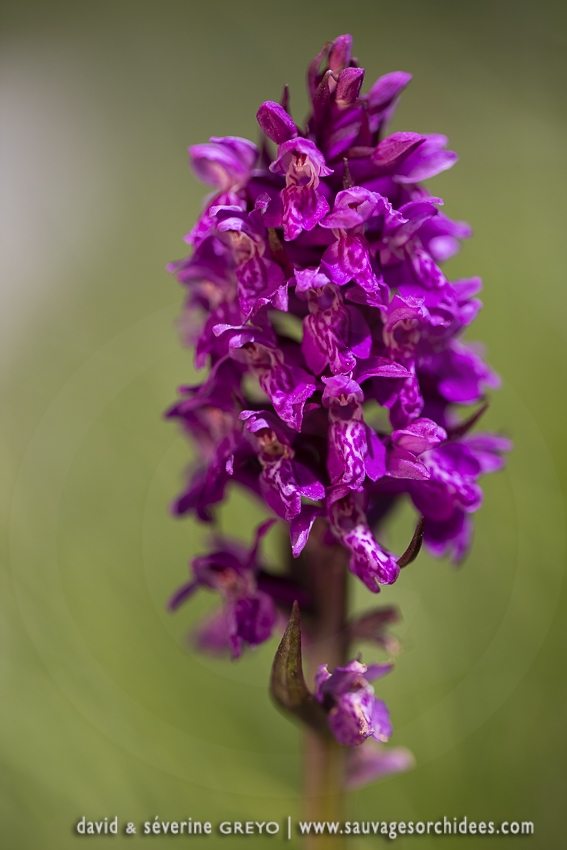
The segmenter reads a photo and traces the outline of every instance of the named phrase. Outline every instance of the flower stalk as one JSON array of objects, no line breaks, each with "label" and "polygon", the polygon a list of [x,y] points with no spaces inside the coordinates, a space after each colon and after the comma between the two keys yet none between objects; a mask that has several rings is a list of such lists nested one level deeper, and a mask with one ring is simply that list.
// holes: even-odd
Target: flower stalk
[{"label": "flower stalk", "polygon": [[[316,522],[306,549],[306,560],[314,602],[314,620],[309,642],[308,665],[310,680],[314,680],[321,665],[327,664],[333,669],[346,663],[348,650],[347,612],[348,598],[347,592],[348,558],[344,549],[338,546],[327,546],[323,545],[324,527],[323,522]],[[338,743],[334,737],[322,735],[316,729],[308,728],[305,733],[304,760],[304,818],[309,821],[343,820],[345,809],[345,791],[346,749]],[[313,836],[306,841],[306,847],[315,846],[325,850],[325,844]],[[342,844],[335,839],[333,846],[339,850]]]}]

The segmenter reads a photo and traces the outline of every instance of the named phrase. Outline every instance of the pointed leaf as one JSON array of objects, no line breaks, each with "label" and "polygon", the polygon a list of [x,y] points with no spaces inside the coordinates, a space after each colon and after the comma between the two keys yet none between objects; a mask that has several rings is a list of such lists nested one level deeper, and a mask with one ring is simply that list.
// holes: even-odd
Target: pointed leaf
[{"label": "pointed leaf", "polygon": [[301,624],[299,608],[296,600],[293,605],[289,621],[275,656],[272,668],[270,687],[271,696],[279,707],[290,713],[303,722],[311,726],[326,738],[332,738],[325,712],[307,688],[303,674],[301,646]]}]

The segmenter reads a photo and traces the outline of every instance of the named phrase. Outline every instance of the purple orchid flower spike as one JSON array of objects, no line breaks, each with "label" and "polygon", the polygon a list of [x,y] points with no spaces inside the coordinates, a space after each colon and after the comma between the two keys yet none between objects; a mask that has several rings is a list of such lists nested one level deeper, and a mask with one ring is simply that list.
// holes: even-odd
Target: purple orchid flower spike
[{"label": "purple orchid flower spike", "polygon": [[[364,666],[349,648],[357,639],[370,641],[376,651],[389,654],[400,649],[398,640],[383,633],[394,609],[387,605],[348,621],[345,589],[349,571],[374,595],[398,580],[417,556],[423,542],[432,555],[462,562],[471,544],[474,514],[482,504],[481,476],[501,470],[510,442],[502,436],[473,430],[500,380],[485,360],[482,347],[463,338],[481,307],[479,277],[448,280],[442,266],[471,234],[470,226],[443,214],[443,201],[422,185],[458,161],[443,135],[388,129],[397,104],[412,75],[400,70],[388,73],[366,86],[364,70],[353,56],[351,35],[343,34],[324,45],[307,69],[310,115],[303,126],[291,116],[287,86],[280,104],[270,99],[259,106],[256,119],[263,135],[260,148],[240,136],[215,137],[189,148],[192,168],[212,190],[190,235],[191,257],[168,265],[187,293],[181,335],[195,350],[195,366],[205,372],[196,385],[182,387],[167,416],[176,420],[196,450],[183,490],[172,505],[174,516],[190,515],[215,527],[219,507],[233,491],[245,491],[271,518],[259,528],[251,549],[217,537],[210,550],[191,561],[191,577],[169,602],[173,610],[202,587],[220,594],[223,605],[197,631],[193,643],[200,649],[239,656],[245,648],[264,643],[289,618],[274,664],[271,692],[277,704],[312,730],[308,808],[311,820],[327,820],[320,803],[341,773],[351,787],[410,768],[413,759],[405,749],[382,747],[392,732],[387,707],[375,697],[371,681],[389,670],[390,664]],[[381,546],[388,516],[402,500],[416,508],[415,532],[400,556]],[[261,538],[276,520],[289,532],[277,571],[264,566],[257,553]],[[302,678],[302,642],[312,670],[319,668],[314,693]],[[352,752],[337,771],[337,741]]]}]

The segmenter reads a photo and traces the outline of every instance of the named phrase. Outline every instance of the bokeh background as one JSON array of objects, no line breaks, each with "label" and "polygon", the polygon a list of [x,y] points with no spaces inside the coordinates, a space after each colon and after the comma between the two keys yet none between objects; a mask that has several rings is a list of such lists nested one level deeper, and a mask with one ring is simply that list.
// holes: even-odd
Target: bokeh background
[{"label": "bokeh background", "polygon": [[[186,252],[182,239],[199,211],[203,190],[187,168],[186,146],[219,134],[256,137],[255,110],[290,83],[295,117],[305,114],[304,69],[324,41],[350,31],[369,82],[392,69],[414,73],[392,129],[446,133],[462,161],[428,185],[445,198],[448,215],[470,221],[476,234],[447,269],[451,276],[483,275],[485,307],[471,334],[487,343],[490,361],[504,378],[485,423],[512,436],[516,447],[506,472],[485,480],[485,508],[477,515],[475,548],[461,571],[423,555],[381,599],[400,604],[405,620],[396,630],[406,649],[379,691],[390,705],[396,732],[391,743],[411,747],[418,761],[416,770],[355,793],[350,802],[352,819],[434,820],[445,815],[480,820],[534,820],[534,838],[443,838],[442,846],[557,847],[565,840],[565,635],[560,613],[564,603],[567,325],[565,209],[567,5],[546,0],[316,2],[259,0],[160,1],[3,0],[2,9],[2,379],[2,570],[0,576],[0,836],[6,849],[63,850],[80,840],[73,831],[76,820],[119,816],[121,822],[154,819],[266,820],[300,816],[300,742],[298,732],[269,705],[266,684],[274,643],[233,664],[197,657],[184,647],[184,634],[213,601],[205,595],[172,617],[163,610],[168,594],[186,577],[186,561],[205,544],[206,534],[193,520],[173,521],[166,512],[190,457],[186,443],[161,416],[179,384],[194,380],[191,354],[181,348],[175,326],[183,295],[163,265]],[[223,528],[245,539],[261,514],[252,502],[233,497],[219,517]],[[402,510],[391,525],[388,543],[402,549],[414,518]],[[94,841],[96,845],[144,846],[142,836]],[[241,841],[212,834],[205,846],[222,848]],[[277,561],[278,533],[268,539],[267,558]],[[356,605],[373,602],[359,588]],[[253,839],[258,850],[277,840]],[[153,846],[169,846],[170,839],[152,838]]]}]

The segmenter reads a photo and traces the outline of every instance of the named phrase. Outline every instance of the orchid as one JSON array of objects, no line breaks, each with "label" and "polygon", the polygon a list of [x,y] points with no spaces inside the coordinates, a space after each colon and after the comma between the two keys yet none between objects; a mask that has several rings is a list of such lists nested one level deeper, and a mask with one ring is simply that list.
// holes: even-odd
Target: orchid
[{"label": "orchid", "polygon": [[[407,751],[382,748],[392,732],[388,710],[369,683],[391,669],[391,661],[365,666],[360,657],[350,660],[349,640],[365,639],[389,653],[398,643],[384,630],[395,617],[389,607],[375,609],[360,620],[347,621],[346,582],[347,569],[374,595],[400,578],[401,570],[417,556],[422,540],[432,554],[462,560],[471,544],[472,516],[482,503],[481,475],[500,469],[510,442],[500,435],[470,433],[485,408],[486,390],[498,388],[499,379],[485,361],[481,347],[463,338],[479,309],[479,278],[450,281],[440,267],[470,234],[468,224],[448,218],[423,183],[457,162],[444,136],[387,130],[400,95],[412,76],[402,72],[387,73],[363,94],[364,73],[351,54],[351,36],[344,35],[327,44],[308,66],[311,113],[302,127],[289,115],[287,87],[280,103],[268,100],[258,108],[259,145],[238,137],[215,137],[188,150],[196,175],[214,189],[187,240],[194,248],[190,257],[169,266],[187,292],[186,309],[196,367],[209,370],[199,386],[183,387],[168,416],[177,419],[198,449],[198,458],[172,511],[215,525],[215,508],[234,486],[250,491],[272,517],[260,526],[250,549],[216,535],[212,550],[192,560],[190,580],[171,598],[172,611],[203,587],[220,595],[223,607],[196,634],[198,648],[230,653],[233,658],[267,640],[289,619],[274,665],[271,687],[275,702],[308,726],[327,758],[335,746],[367,754],[343,761],[342,780],[354,785],[410,767],[413,759]],[[381,541],[384,521],[395,504],[405,497],[416,508],[416,531],[404,554],[389,552]],[[289,529],[288,572],[274,574],[259,560],[258,543],[277,520]],[[366,413],[378,404],[386,411],[390,427],[376,429]],[[301,636],[308,650],[314,684],[306,686],[301,659]],[[317,658],[323,633],[329,658]],[[288,332],[290,320],[300,333]]]}]

